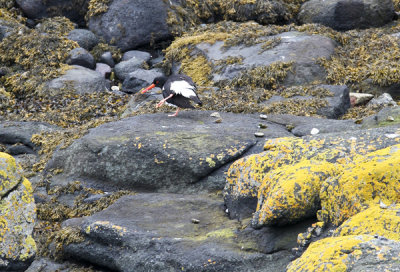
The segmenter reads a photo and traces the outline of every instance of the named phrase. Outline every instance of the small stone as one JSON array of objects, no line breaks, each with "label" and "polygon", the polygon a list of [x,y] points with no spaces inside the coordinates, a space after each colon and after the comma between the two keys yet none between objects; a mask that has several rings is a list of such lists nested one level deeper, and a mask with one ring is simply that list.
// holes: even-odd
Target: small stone
[{"label": "small stone", "polygon": [[260,117],[261,119],[266,120],[268,118],[267,115],[261,114]]},{"label": "small stone", "polygon": [[219,112],[214,112],[210,114],[211,117],[220,118],[222,117],[220,116]]},{"label": "small stone", "polygon": [[311,135],[315,135],[319,133],[319,129],[315,128],[311,129],[310,133]]},{"label": "small stone", "polygon": [[392,133],[394,134],[385,134],[386,137],[391,139],[396,138],[400,136],[400,134]]},{"label": "small stone", "polygon": [[261,123],[257,126],[261,129],[266,129],[267,127],[267,125],[262,123]]},{"label": "small stone", "polygon": [[387,119],[387,121],[394,121],[395,120],[393,116],[388,116]]},{"label": "small stone", "polygon": [[387,206],[386,204],[381,201],[383,200],[380,200],[379,204],[381,209],[387,209],[388,208],[388,204]]},{"label": "small stone", "polygon": [[214,121],[216,123],[222,123],[222,118],[219,118]]},{"label": "small stone", "polygon": [[118,91],[121,89],[117,86],[112,86],[111,89],[113,91]]},{"label": "small stone", "polygon": [[256,132],[253,134],[257,137],[263,137],[266,135],[262,132]]},{"label": "small stone", "polygon": [[349,94],[351,102],[352,107],[353,106],[366,104],[368,102],[375,96],[371,94],[359,93],[354,93],[352,92],[350,93]]},{"label": "small stone", "polygon": [[199,224],[200,222],[200,220],[194,218],[190,220],[192,221],[191,222],[194,224]]}]

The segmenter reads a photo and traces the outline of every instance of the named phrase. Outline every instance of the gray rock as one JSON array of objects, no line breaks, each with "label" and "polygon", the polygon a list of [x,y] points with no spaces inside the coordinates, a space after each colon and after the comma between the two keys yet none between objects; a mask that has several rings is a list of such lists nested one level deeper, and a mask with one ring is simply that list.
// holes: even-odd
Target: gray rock
[{"label": "gray rock", "polygon": [[313,23],[319,23],[330,27],[336,30],[347,30],[361,28],[379,27],[390,22],[394,19],[395,13],[392,0],[327,0],[323,1],[315,0],[311,0],[304,3],[297,17],[302,24]]},{"label": "gray rock", "polygon": [[[32,143],[31,139],[34,134],[39,134],[43,132],[53,132],[59,129],[58,127],[42,122],[22,122],[4,121],[0,123],[0,143],[6,145],[7,148],[12,150],[16,148],[26,151],[26,153],[33,153],[38,147]],[[22,152],[16,152],[19,154]]]},{"label": "gray rock", "polygon": [[336,119],[345,114],[350,107],[350,103],[349,90],[345,85],[322,85],[317,86],[328,90],[334,95],[331,97],[329,96],[325,98],[329,105],[325,107],[316,111],[320,115],[325,116],[328,118]]},{"label": "gray rock", "polygon": [[109,78],[111,74],[112,70],[110,66],[104,63],[96,63],[96,68],[95,70],[101,74],[104,78]]},{"label": "gray rock", "polygon": [[398,106],[396,102],[393,99],[390,94],[386,93],[383,94],[376,98],[374,98],[368,102],[367,106],[393,106],[397,107]]},{"label": "gray rock", "polygon": [[115,70],[115,74],[121,81],[125,80],[125,79],[129,74],[142,67],[143,61],[140,59],[134,57],[126,61],[119,62],[119,63],[115,65],[114,70]]},{"label": "gray rock", "polygon": [[59,16],[63,16],[68,18],[72,21],[77,23],[82,26],[85,26],[85,15],[88,10],[88,6],[89,0],[24,0],[16,0],[17,4],[28,18],[33,19],[39,19],[49,17]]},{"label": "gray rock", "polygon": [[114,0],[109,4],[107,12],[89,18],[88,23],[89,29],[99,36],[105,39],[108,44],[111,40],[115,41],[115,45],[123,51],[136,48],[140,46],[148,44],[152,41],[159,41],[164,40],[171,36],[167,24],[167,4],[161,0]]},{"label": "gray rock", "polygon": [[107,90],[107,83],[105,78],[99,73],[93,70],[80,66],[73,66],[73,68],[69,70],[62,76],[52,80],[47,83],[46,90],[51,93],[57,93],[61,92],[63,88],[68,87],[73,88],[77,93],[81,94],[88,93],[99,92]]},{"label": "gray rock", "polygon": [[[222,201],[202,195],[148,194],[137,194],[132,196],[126,196],[121,198],[106,210],[85,218],[68,220],[62,225],[72,227],[78,227],[85,238],[84,242],[76,244],[69,244],[64,247],[65,255],[116,271],[262,271],[283,271],[290,260],[290,254],[286,251],[281,251],[282,247],[289,248],[295,244],[297,234],[295,230],[282,232],[271,229],[260,232],[248,230],[240,231],[241,224],[237,221],[229,220],[224,213]],[[272,251],[277,252],[272,254],[260,253],[264,251]],[[192,223],[194,219],[198,220],[198,224]]]},{"label": "gray rock", "polygon": [[384,126],[389,126],[400,123],[400,107],[385,107],[376,114],[365,118],[362,121],[362,127],[365,128],[370,128]]},{"label": "gray rock", "polygon": [[104,63],[109,65],[112,69],[115,65],[115,63],[113,59],[112,54],[111,52],[107,51],[108,52],[104,52],[100,57],[100,61]]},{"label": "gray rock", "polygon": [[151,58],[151,54],[147,52],[136,50],[132,50],[125,52],[122,57],[122,61],[126,61],[132,58],[135,58],[140,59],[144,62],[148,62]]},{"label": "gray rock", "polygon": [[79,46],[89,51],[100,42],[96,35],[92,32],[86,29],[74,29],[67,35],[68,39],[75,41],[79,44]]},{"label": "gray rock", "polygon": [[4,38],[8,36],[15,30],[20,27],[24,27],[22,26],[24,25],[13,22],[5,20],[0,19],[0,41],[4,39]]},{"label": "gray rock", "polygon": [[277,62],[293,62],[293,71],[288,73],[288,75],[284,82],[285,86],[299,85],[325,79],[325,71],[320,65],[316,63],[316,59],[323,57],[328,58],[334,53],[334,49],[336,45],[334,41],[326,37],[318,35],[310,35],[293,31],[265,38],[275,38],[280,39],[280,43],[267,51],[262,49],[262,43],[246,47],[244,46],[235,46],[227,48],[223,47],[224,41],[218,41],[213,44],[205,43],[201,43],[196,46],[200,53],[205,55],[209,61],[213,62],[226,59],[232,56],[240,56],[243,58],[240,64],[236,63],[222,66],[221,71],[213,73],[213,81],[218,82],[224,80],[230,80],[236,77],[245,70],[259,66],[267,66]]},{"label": "gray rock", "polygon": [[123,82],[121,90],[124,92],[131,93],[135,93],[139,91],[141,89],[149,85],[153,80],[156,77],[164,75],[159,69],[146,70],[142,69],[138,69],[133,72],[129,73],[129,74],[125,79]]},{"label": "gray rock", "polygon": [[16,163],[13,157],[4,153],[0,153],[0,184],[2,185],[0,189],[0,216],[1,220],[0,245],[0,271],[24,271],[30,264],[33,260],[36,254],[36,243],[32,237],[33,229],[36,219],[36,207],[32,193],[32,187],[29,181],[22,176],[22,170]]},{"label": "gray rock", "polygon": [[95,59],[94,58],[86,49],[82,48],[73,48],[69,53],[67,58],[66,63],[70,65],[78,65],[91,69],[95,69],[96,65]]},{"label": "gray rock", "polygon": [[[47,168],[63,168],[63,173],[55,178],[60,182],[66,179],[77,178],[81,181],[90,182],[109,191],[115,190],[119,188],[142,189],[173,192],[194,190],[196,183],[214,171],[234,160],[259,141],[254,136],[259,120],[258,115],[250,115],[221,113],[224,122],[217,124],[207,111],[184,111],[175,118],[168,117],[165,113],[141,115],[102,125],[93,129],[86,135],[67,148],[56,151]],[[266,137],[277,137],[290,135],[284,127],[270,124],[265,132]]]}]

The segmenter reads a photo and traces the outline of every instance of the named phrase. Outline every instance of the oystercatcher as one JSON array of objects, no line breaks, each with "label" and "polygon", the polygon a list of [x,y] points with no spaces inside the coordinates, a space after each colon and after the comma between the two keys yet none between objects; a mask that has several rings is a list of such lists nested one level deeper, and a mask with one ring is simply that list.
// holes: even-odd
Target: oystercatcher
[{"label": "oystercatcher", "polygon": [[202,103],[196,93],[197,88],[194,82],[189,76],[181,74],[176,74],[168,77],[168,78],[164,76],[156,77],[153,81],[151,85],[141,91],[142,94],[155,87],[159,87],[162,88],[162,93],[164,98],[156,106],[156,108],[160,107],[166,102],[174,105],[178,107],[175,113],[167,116],[176,116],[181,108],[194,108],[190,101],[191,100],[200,105],[201,107]]}]

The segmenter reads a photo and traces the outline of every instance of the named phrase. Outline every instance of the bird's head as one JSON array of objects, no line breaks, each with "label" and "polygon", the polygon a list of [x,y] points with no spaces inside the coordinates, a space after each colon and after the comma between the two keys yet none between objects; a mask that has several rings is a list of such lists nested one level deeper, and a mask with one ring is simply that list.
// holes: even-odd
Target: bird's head
[{"label": "bird's head", "polygon": [[158,77],[154,78],[154,79],[151,85],[150,85],[141,91],[142,95],[143,94],[153,88],[156,87],[162,88],[167,79],[165,76],[162,76]]}]

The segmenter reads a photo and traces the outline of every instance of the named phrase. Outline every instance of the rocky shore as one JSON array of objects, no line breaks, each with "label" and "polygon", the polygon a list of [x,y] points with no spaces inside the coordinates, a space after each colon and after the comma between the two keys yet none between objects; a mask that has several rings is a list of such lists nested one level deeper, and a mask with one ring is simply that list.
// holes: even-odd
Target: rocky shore
[{"label": "rocky shore", "polygon": [[[54,272],[163,271],[400,271],[400,106],[400,2],[389,0],[280,0],[276,1],[260,0],[89,0],[7,0],[0,3],[0,271]],[[157,76],[185,73],[197,84],[202,106],[180,112],[175,118],[166,115],[174,110],[171,106],[154,107],[163,98],[159,87],[141,95],[140,91]]]}]

